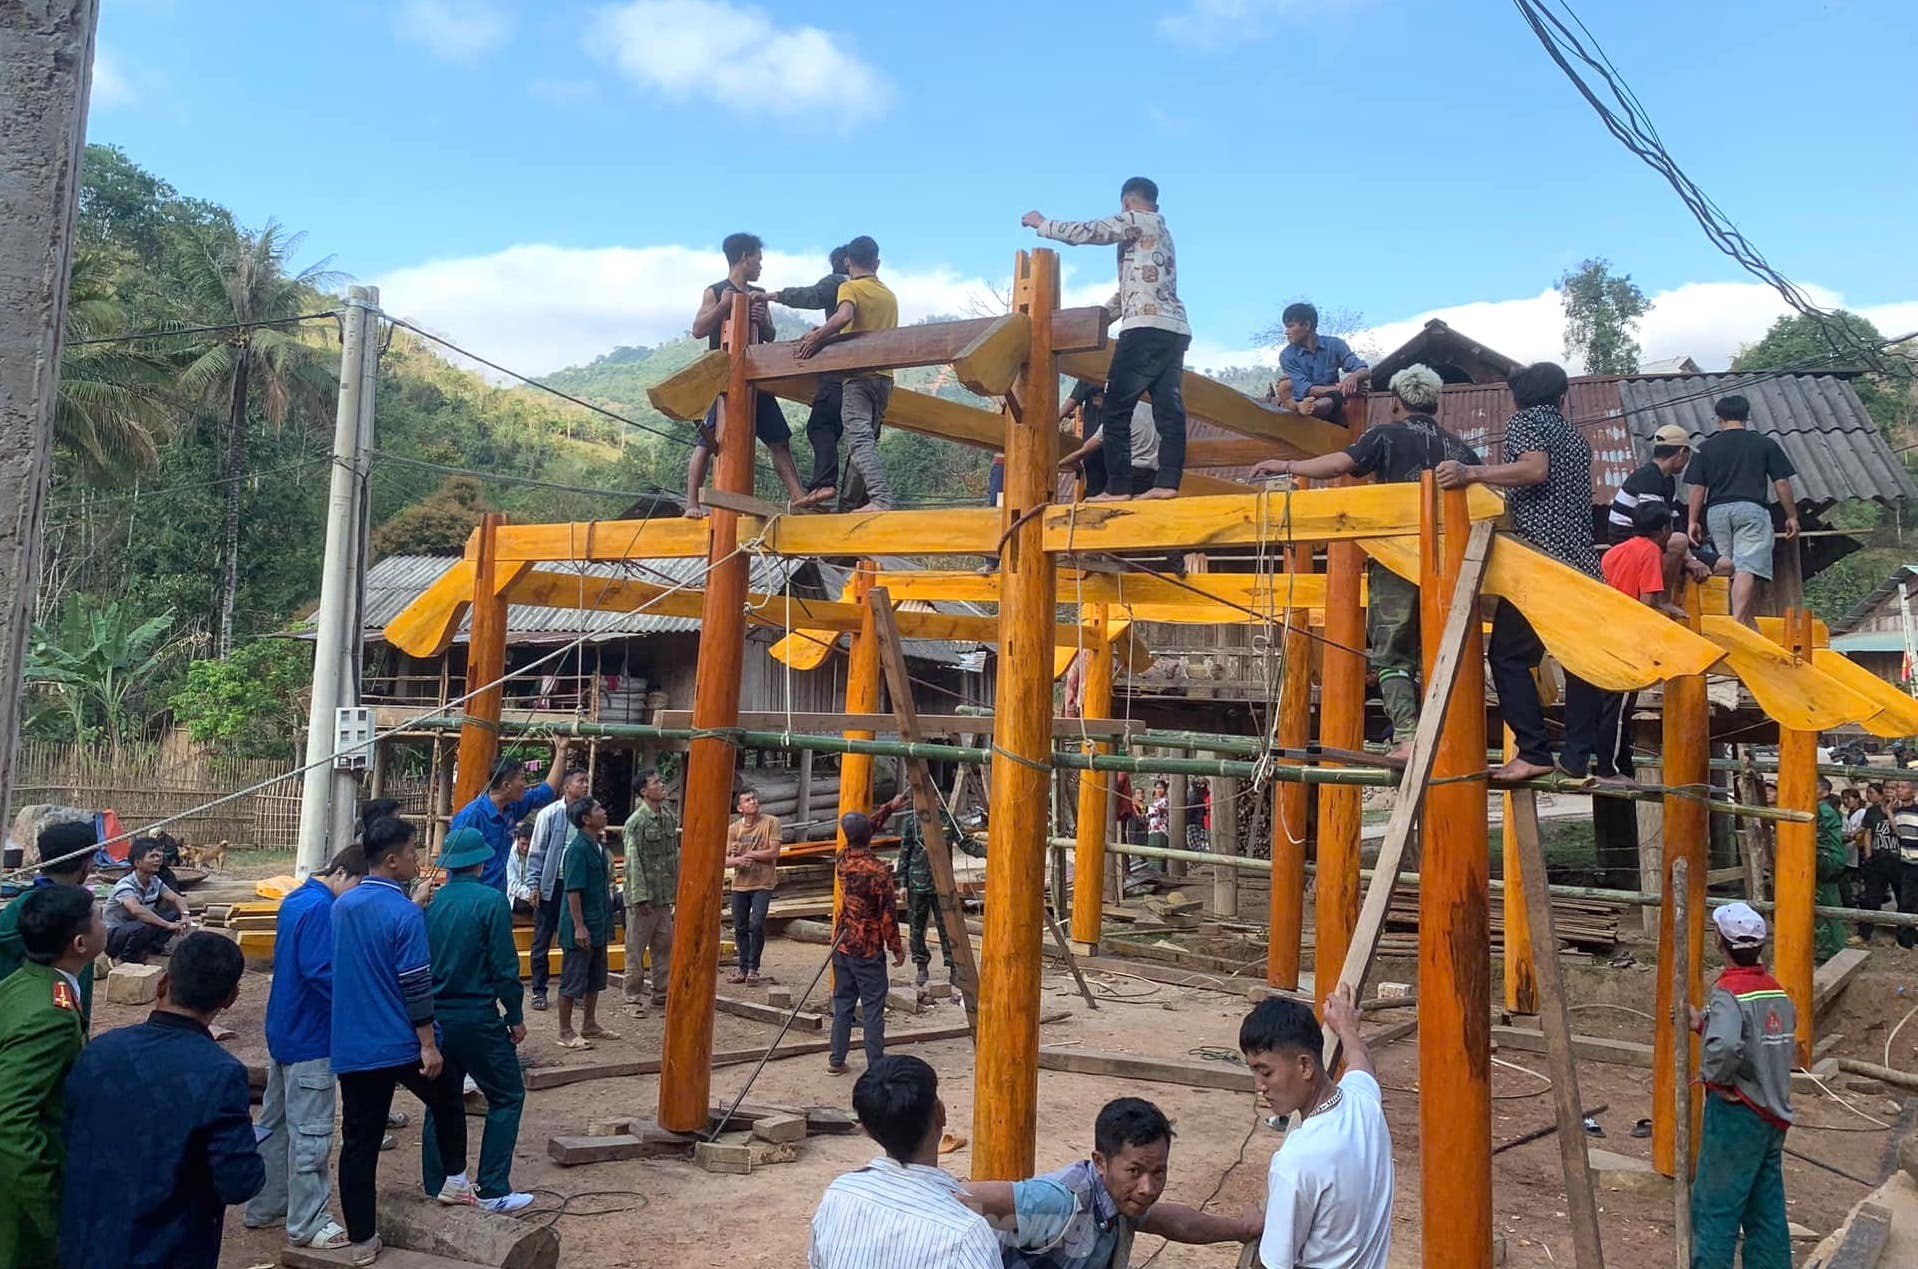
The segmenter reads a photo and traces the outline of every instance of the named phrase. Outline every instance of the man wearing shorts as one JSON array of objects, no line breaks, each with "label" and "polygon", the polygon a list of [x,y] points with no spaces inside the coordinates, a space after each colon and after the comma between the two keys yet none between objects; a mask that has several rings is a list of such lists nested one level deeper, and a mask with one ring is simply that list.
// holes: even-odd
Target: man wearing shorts
[{"label": "man wearing shorts", "polygon": [[[707,337],[711,351],[720,348],[734,292],[752,294],[751,317],[759,342],[770,342],[777,336],[768,308],[768,294],[753,284],[761,273],[762,241],[755,234],[737,233],[726,236],[722,244],[728,267],[728,276],[702,291],[701,306],[690,329],[693,337]],[[755,435],[768,446],[774,469],[795,503],[807,495],[790,448],[791,431],[777,398],[768,392],[756,393]],[[707,474],[718,427],[719,400],[714,402],[699,429],[698,442],[689,461],[686,512],[687,518],[702,518],[708,514],[699,497]]]},{"label": "man wearing shorts", "polygon": [[1749,430],[1750,404],[1742,394],[1721,398],[1714,406],[1720,430],[1704,442],[1686,473],[1690,488],[1689,535],[1694,544],[1703,544],[1708,533],[1718,552],[1732,560],[1731,612],[1735,619],[1755,629],[1755,604],[1758,579],[1769,582],[1773,575],[1773,521],[1767,502],[1768,488],[1775,489],[1783,512],[1783,535],[1787,541],[1797,538],[1799,523],[1790,478],[1796,474],[1791,461],[1773,438]]}]

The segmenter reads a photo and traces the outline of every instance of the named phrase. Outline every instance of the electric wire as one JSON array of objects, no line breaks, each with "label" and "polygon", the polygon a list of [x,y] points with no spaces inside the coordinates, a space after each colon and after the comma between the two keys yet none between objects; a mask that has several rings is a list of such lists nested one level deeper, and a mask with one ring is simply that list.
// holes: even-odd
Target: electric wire
[{"label": "electric wire", "polygon": [[243,322],[161,328],[123,334],[62,341],[62,347],[74,347],[154,340],[203,333],[221,333],[266,328],[274,328],[323,319],[337,319],[340,315],[339,310],[326,310],[287,318],[263,319]]}]

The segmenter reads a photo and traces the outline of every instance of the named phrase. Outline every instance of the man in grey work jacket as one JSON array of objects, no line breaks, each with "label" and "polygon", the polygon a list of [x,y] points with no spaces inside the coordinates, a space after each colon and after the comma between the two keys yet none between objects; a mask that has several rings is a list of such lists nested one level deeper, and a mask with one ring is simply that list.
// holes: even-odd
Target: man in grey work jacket
[{"label": "man in grey work jacket", "polygon": [[567,817],[568,809],[589,792],[589,775],[582,767],[567,771],[561,786],[561,798],[541,809],[535,818],[526,874],[533,882],[535,911],[534,932],[530,953],[532,986],[532,1009],[543,1011],[548,1007],[549,955],[558,927],[564,899],[560,891],[562,857],[571,826]]}]

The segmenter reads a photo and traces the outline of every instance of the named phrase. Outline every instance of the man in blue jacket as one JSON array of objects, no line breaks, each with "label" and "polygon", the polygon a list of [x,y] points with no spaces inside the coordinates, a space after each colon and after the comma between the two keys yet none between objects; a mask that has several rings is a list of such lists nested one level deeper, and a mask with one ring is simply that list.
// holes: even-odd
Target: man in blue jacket
[{"label": "man in blue jacket", "polygon": [[519,820],[540,810],[558,796],[565,771],[566,746],[563,739],[557,745],[546,780],[541,784],[529,785],[525,763],[517,759],[503,758],[495,767],[487,790],[452,817],[448,831],[470,828],[477,830],[494,854],[481,873],[484,883],[504,893],[506,886],[507,860],[513,848],[514,829]]},{"label": "man in blue jacket", "polygon": [[377,1233],[376,1191],[379,1151],[396,1087],[404,1086],[430,1109],[440,1157],[450,1174],[437,1195],[440,1203],[472,1205],[477,1200],[466,1174],[467,1134],[459,1071],[444,1061],[437,1043],[432,967],[424,912],[409,899],[403,887],[419,874],[414,827],[405,821],[389,818],[370,823],[365,833],[366,879],[333,903],[332,1067],[339,1080],[342,1120],[338,1179],[342,1209],[351,1244],[350,1264],[370,1265],[382,1249]]},{"label": "man in blue jacket", "polygon": [[[183,937],[161,978],[157,1005],[145,1023],[108,1032],[87,1045],[68,1076],[65,1123],[69,1170],[60,1208],[60,1253],[64,1269],[217,1269],[226,1206],[248,1201],[264,1184],[265,1167],[254,1140],[246,1067],[213,1040],[209,1028],[216,1015],[236,1001],[245,961],[235,942],[206,930]],[[113,1096],[109,1090],[125,1088],[135,1081],[138,1096]]]},{"label": "man in blue jacket", "polygon": [[335,1104],[335,1081],[330,1062],[332,1002],[332,909],[334,901],[358,885],[367,870],[361,847],[348,846],[321,872],[312,875],[283,901],[277,916],[272,983],[265,1018],[265,1033],[271,1061],[258,1126],[267,1172],[266,1184],[248,1206],[244,1221],[250,1229],[284,1222],[289,1244],[337,1251],[347,1244],[346,1230],[328,1212],[329,1172]]}]

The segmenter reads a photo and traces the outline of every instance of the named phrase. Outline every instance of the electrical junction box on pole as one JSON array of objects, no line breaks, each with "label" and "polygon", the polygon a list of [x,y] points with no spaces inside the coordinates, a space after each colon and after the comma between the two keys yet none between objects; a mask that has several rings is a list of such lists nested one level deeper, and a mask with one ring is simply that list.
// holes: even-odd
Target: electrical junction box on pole
[{"label": "electrical junction box on pole", "polygon": [[372,710],[365,707],[337,707],[335,713],[334,766],[337,770],[360,771],[368,769],[372,759],[374,731]]}]

